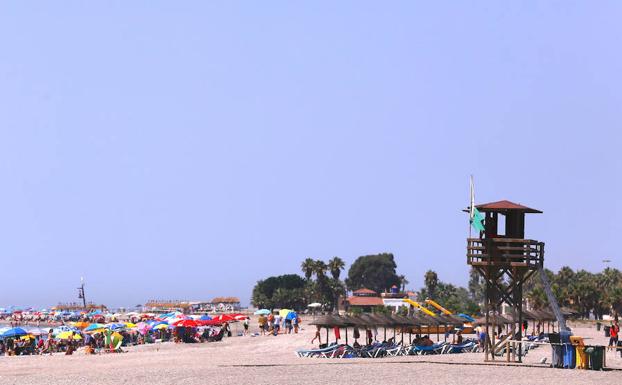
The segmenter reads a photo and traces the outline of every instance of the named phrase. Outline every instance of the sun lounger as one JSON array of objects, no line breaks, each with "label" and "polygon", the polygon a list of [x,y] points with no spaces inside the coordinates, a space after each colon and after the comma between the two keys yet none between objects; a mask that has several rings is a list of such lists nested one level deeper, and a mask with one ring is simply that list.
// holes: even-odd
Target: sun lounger
[{"label": "sun lounger", "polygon": [[422,346],[414,345],[412,346],[410,351],[409,352],[410,355],[421,355],[438,354],[442,354],[444,347],[447,344],[442,343],[438,343],[430,346]]},{"label": "sun lounger", "polygon": [[461,344],[448,344],[444,346],[442,351],[441,354],[451,354],[460,353],[473,352],[477,350],[478,346],[477,344],[471,341]]}]

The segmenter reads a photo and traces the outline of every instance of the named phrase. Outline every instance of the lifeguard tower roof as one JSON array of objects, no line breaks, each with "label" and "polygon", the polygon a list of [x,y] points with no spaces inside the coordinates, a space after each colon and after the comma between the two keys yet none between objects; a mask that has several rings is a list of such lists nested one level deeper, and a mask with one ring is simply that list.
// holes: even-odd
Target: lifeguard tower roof
[{"label": "lifeguard tower roof", "polygon": [[504,213],[510,211],[529,213],[543,213],[542,211],[524,206],[507,200],[500,200],[502,201],[493,202],[477,205],[476,204],[477,209],[481,212],[495,212]]}]

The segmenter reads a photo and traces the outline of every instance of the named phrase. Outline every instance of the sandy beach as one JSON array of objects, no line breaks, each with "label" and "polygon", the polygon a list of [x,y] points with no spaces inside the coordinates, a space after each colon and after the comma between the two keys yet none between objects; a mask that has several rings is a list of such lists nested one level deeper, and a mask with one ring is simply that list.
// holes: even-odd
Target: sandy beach
[{"label": "sandy beach", "polygon": [[[309,343],[314,329],[308,326],[297,335],[289,335],[228,338],[219,343],[189,344],[168,343],[137,346],[126,349],[126,353],[88,356],[79,351],[74,355],[0,357],[0,383],[5,384],[248,384],[318,384],[331,383],[348,384],[373,383],[398,384],[504,384],[619,384],[622,379],[622,358],[611,353],[607,354],[607,366],[614,370],[599,372],[594,371],[553,369],[539,363],[542,357],[550,357],[550,347],[542,346],[530,351],[523,365],[506,365],[503,361],[493,364],[483,363],[483,354],[475,353],[429,356],[411,356],[376,359],[328,359],[298,358],[294,352],[298,349],[311,347]],[[590,338],[588,344],[607,344],[604,335],[593,327],[574,325],[575,334]]]}]

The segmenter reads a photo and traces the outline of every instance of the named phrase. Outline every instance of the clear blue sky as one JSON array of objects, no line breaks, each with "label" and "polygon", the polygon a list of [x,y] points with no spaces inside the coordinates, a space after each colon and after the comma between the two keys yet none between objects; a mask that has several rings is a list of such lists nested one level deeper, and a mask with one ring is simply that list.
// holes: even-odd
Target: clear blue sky
[{"label": "clear blue sky", "polygon": [[349,264],[359,255],[391,251],[414,289],[421,286],[425,270],[434,269],[444,281],[467,284],[465,248],[467,232],[468,176],[475,174],[477,202],[510,199],[545,211],[528,219],[527,236],[547,242],[546,266],[555,270],[565,264],[594,271],[602,269],[605,257],[620,269],[621,202],[622,6],[618,1],[425,2],[413,1],[203,2],[116,1],[104,2],[16,2],[0,5],[0,198],[1,306],[10,304],[46,306],[75,298],[80,276],[86,276],[89,299],[115,306],[140,304],[151,298],[208,299],[220,295],[238,296],[247,304],[255,281],[270,275],[299,272],[302,259],[340,256]]}]

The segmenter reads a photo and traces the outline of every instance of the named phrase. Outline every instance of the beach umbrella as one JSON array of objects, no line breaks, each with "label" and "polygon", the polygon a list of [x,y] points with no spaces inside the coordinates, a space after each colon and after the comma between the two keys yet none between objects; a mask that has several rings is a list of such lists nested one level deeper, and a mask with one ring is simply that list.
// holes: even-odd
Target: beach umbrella
[{"label": "beach umbrella", "polygon": [[[238,321],[242,321],[250,318],[246,315],[240,314],[235,314],[237,315],[232,315],[234,319]],[[293,314],[291,313],[288,314],[289,317],[289,314]]]},{"label": "beach umbrella", "polygon": [[85,332],[89,332],[105,328],[106,326],[105,324],[97,323],[92,323],[84,329]]},{"label": "beach umbrella", "polygon": [[0,336],[0,337],[7,338],[18,337],[23,336],[28,334],[29,333],[25,330],[19,327],[15,327],[7,330],[3,332]]},{"label": "beach umbrella", "polygon": [[68,338],[73,337],[73,339],[78,340],[82,339],[82,336],[79,334],[72,332],[63,332],[56,335],[57,340],[58,339],[63,340],[70,339]]},{"label": "beach umbrella", "polygon": [[205,314],[198,318],[198,319],[202,321],[210,320],[213,318],[206,314]]},{"label": "beach umbrella", "polygon": [[221,325],[223,322],[213,319],[211,320],[201,320],[197,322],[200,326],[212,326]]},{"label": "beach umbrella", "polygon": [[312,303],[308,305],[308,307],[315,308],[323,306],[319,303],[315,302],[316,303]]},{"label": "beach umbrella", "polygon": [[200,325],[196,322],[198,321],[190,320],[181,320],[173,324],[174,326],[179,327],[188,327],[193,328],[198,326]]},{"label": "beach umbrella", "polygon": [[285,318],[289,313],[293,311],[294,310],[286,309],[282,309],[279,311],[279,315],[283,318]]},{"label": "beach umbrella", "polygon": [[150,330],[152,329],[152,326],[144,322],[139,322],[141,323],[136,324],[136,327],[139,332],[144,335]]},{"label": "beach umbrella", "polygon": [[228,322],[235,321],[235,318],[228,314],[222,314],[224,315],[220,315],[213,317],[213,319],[222,323],[223,322]]},{"label": "beach umbrella", "polygon": [[106,327],[107,328],[111,330],[118,330],[125,329],[126,327],[125,323],[113,323],[111,324],[107,324]]},{"label": "beach umbrella", "polygon": [[26,334],[28,335],[21,336],[20,339],[23,340],[29,340],[37,338],[35,336],[31,334]]},{"label": "beach umbrella", "polygon": [[80,322],[76,322],[72,323],[73,326],[79,329],[83,329],[90,325],[90,323],[82,321],[78,321]]},{"label": "beach umbrella", "polygon": [[160,323],[162,324],[157,324],[157,325],[152,328],[158,330],[166,329],[170,326],[169,325],[165,323]]},{"label": "beach umbrella", "polygon": [[269,315],[271,313],[270,310],[266,309],[260,309],[256,311],[255,310],[254,315]]},{"label": "beach umbrella", "polygon": [[135,328],[136,326],[136,324],[130,322],[126,322],[125,325],[126,328]]}]

